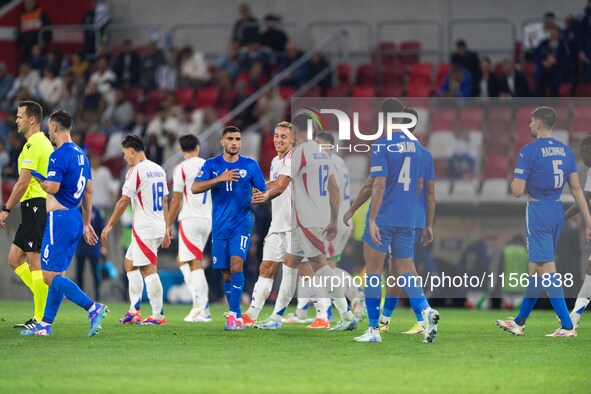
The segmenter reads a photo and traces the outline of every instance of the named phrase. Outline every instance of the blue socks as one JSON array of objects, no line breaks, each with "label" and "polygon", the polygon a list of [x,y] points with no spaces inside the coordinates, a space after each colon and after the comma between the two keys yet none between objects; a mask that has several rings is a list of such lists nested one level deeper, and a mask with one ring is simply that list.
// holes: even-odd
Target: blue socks
[{"label": "blue socks", "polygon": [[383,313],[382,311],[383,316],[388,317],[386,318],[391,318],[393,312],[397,305],[398,301],[399,298],[386,295],[383,307]]},{"label": "blue socks", "polygon": [[561,281],[560,274],[556,273],[551,273],[549,279],[542,280],[543,286],[550,282],[549,286],[544,286],[550,300],[552,306],[560,320],[563,329],[573,330],[573,324],[571,319],[565,302],[563,289],[561,285]]},{"label": "blue socks", "polygon": [[231,274],[231,280],[230,284],[231,286],[230,293],[229,306],[230,312],[236,312],[236,318],[241,318],[240,304],[242,296],[245,280],[243,272],[239,272]]},{"label": "blue socks", "polygon": [[423,310],[429,307],[429,305],[423,292],[421,280],[415,277],[409,272],[402,275],[405,279],[403,282],[404,286],[403,287],[409,298],[409,301],[414,312],[417,317],[417,321],[423,320],[421,316]]},{"label": "blue socks", "polygon": [[542,290],[541,280],[542,279],[535,275],[530,275],[529,280],[528,286],[525,293],[520,309],[519,313],[515,319],[515,322],[519,325],[523,326],[531,313],[540,294]]},{"label": "blue socks", "polygon": [[366,277],[366,285],[365,292],[366,304],[369,322],[369,327],[377,328],[379,326],[380,308],[382,292],[381,285],[381,275],[377,274],[368,274]]},{"label": "blue socks", "polygon": [[53,278],[50,288],[52,288],[56,291],[60,293],[71,301],[88,311],[95,303],[81,290],[77,284],[65,277],[58,275]]},{"label": "blue socks", "polygon": [[56,290],[53,286],[50,286],[48,292],[44,313],[42,321],[49,324],[53,324],[55,318],[64,297],[61,293]]}]

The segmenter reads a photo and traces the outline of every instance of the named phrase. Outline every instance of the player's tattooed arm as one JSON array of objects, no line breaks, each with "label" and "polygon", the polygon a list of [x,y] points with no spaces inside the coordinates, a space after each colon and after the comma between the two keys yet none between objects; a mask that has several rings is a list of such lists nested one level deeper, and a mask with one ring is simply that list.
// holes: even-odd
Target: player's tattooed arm
[{"label": "player's tattooed arm", "polygon": [[522,196],[525,191],[526,183],[526,182],[527,181],[516,178],[514,178],[511,184],[511,190],[514,197],[518,198]]},{"label": "player's tattooed arm", "polygon": [[355,213],[371,196],[373,181],[374,178],[368,177],[361,189],[357,197],[353,202],[348,210],[343,217],[343,221],[345,225],[349,226],[349,222]]},{"label": "player's tattooed arm", "polygon": [[205,192],[216,186],[217,184],[225,182],[236,182],[240,177],[239,173],[237,169],[233,169],[229,171],[226,169],[224,172],[215,178],[209,180],[199,181],[194,181],[191,187],[192,194],[196,194]]}]

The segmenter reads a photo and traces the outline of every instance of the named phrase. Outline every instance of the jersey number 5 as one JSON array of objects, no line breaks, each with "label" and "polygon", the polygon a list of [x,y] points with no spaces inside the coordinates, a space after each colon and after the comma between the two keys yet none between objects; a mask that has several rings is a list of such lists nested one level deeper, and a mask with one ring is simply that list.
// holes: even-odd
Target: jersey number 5
[{"label": "jersey number 5", "polygon": [[561,164],[563,164],[562,160],[554,160],[552,161],[554,176],[554,187],[555,189],[559,189],[563,186],[564,180],[564,173],[562,169],[558,167],[563,165]]},{"label": "jersey number 5", "polygon": [[154,212],[158,212],[163,210],[164,185],[162,182],[160,182],[152,184],[153,210]]}]

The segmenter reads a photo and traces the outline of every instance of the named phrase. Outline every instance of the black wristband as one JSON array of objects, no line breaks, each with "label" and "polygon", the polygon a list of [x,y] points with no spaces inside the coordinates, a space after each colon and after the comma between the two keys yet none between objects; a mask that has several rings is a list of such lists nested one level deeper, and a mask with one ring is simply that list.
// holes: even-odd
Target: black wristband
[{"label": "black wristband", "polygon": [[11,213],[10,212],[12,211],[5,206],[7,205],[3,205],[1,210],[5,212]]}]

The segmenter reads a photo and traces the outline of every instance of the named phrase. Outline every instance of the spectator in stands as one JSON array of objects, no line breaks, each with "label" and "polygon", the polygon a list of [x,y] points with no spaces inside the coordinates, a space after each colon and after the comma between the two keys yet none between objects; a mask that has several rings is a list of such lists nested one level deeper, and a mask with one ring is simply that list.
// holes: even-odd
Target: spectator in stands
[{"label": "spectator in stands", "polygon": [[448,163],[448,176],[453,179],[473,179],[475,175],[475,168],[476,160],[479,154],[476,147],[472,142],[470,138],[470,130],[466,127],[461,127],[456,134],[456,137],[451,148],[452,153]]},{"label": "spectator in stands", "polygon": [[[148,125],[148,120],[145,112],[141,111],[136,111],[134,118],[134,123],[131,129],[131,134],[137,135],[141,137],[145,140],[146,133]],[[117,146],[117,150],[119,150],[120,146]]]},{"label": "spectator in stands", "polygon": [[260,41],[256,39],[240,50],[239,63],[239,72],[243,73],[245,72],[249,72],[252,66],[255,62],[259,62],[263,67],[263,73],[269,76],[270,70],[271,58],[271,54],[269,49],[265,47],[262,47]]},{"label": "spectator in stands", "polygon": [[98,90],[98,85],[96,81],[89,81],[86,93],[81,103],[79,104],[76,116],[77,129],[81,131],[92,130],[96,130],[108,105],[106,101]]},{"label": "spectator in stands", "polygon": [[84,86],[80,83],[76,82],[74,75],[72,71],[68,71],[63,77],[64,81],[64,87],[61,96],[57,105],[57,107],[69,113],[70,114],[75,115],[78,107],[78,102],[84,91]]},{"label": "spectator in stands", "polygon": [[9,162],[2,169],[2,178],[14,179],[18,178],[18,158],[23,148],[25,140],[17,131],[12,131],[8,133],[9,155]]},{"label": "spectator in stands", "polygon": [[11,89],[8,94],[9,99],[15,98],[19,90],[24,89],[31,95],[33,95],[36,87],[40,80],[40,75],[36,70],[32,70],[30,66],[26,63],[22,63],[19,67],[19,74],[14,81]]},{"label": "spectator in stands", "polygon": [[549,30],[549,38],[545,40],[536,48],[535,55],[537,66],[535,77],[537,85],[537,95],[541,97],[546,96],[546,92],[555,97],[558,96],[560,84],[565,80],[570,68],[569,57],[570,59],[569,51],[566,43],[561,37],[561,32],[557,26],[551,26]]},{"label": "spectator in stands", "polygon": [[467,69],[457,64],[452,64],[449,74],[447,75],[438,91],[438,95],[444,97],[472,97],[474,91],[472,77]]},{"label": "spectator in stands", "polygon": [[17,36],[17,44],[23,60],[28,61],[31,57],[33,47],[38,44],[41,46],[41,50],[46,45],[50,43],[52,39],[52,34],[50,30],[44,31],[42,35],[42,42],[39,42],[39,34],[43,28],[48,26],[51,24],[44,10],[38,5],[36,0],[24,0],[23,4],[25,12],[20,17]]},{"label": "spectator in stands", "polygon": [[546,12],[543,16],[543,21],[531,23],[525,26],[523,31],[525,55],[526,60],[533,60],[535,50],[540,44],[544,40],[548,38],[548,32],[551,27],[556,26],[556,15],[552,12]]},{"label": "spectator in stands", "polygon": [[163,160],[163,149],[159,142],[157,135],[149,135],[146,144],[146,148],[145,152],[148,159],[158,164],[162,164]]},{"label": "spectator in stands", "polygon": [[[254,103],[253,103],[239,113],[234,119],[234,123],[238,128],[243,129],[252,124],[256,121],[254,114]],[[241,82],[236,83],[235,90],[236,88],[236,95],[232,107],[235,108],[248,98],[250,94],[247,83],[243,81],[239,81]]]},{"label": "spectator in stands", "polygon": [[[285,54],[279,57],[278,63],[280,73],[296,62],[304,53],[292,42],[287,42],[286,47]],[[281,82],[281,86],[300,87],[305,81],[308,75],[308,62],[303,63],[305,64],[300,65],[297,69],[293,71]]]},{"label": "spectator in stands", "polygon": [[217,69],[224,72],[229,76],[231,80],[235,79],[240,71],[240,44],[236,41],[231,41],[227,50],[221,53],[220,54],[216,63]]},{"label": "spectator in stands", "polygon": [[219,89],[218,108],[222,111],[229,111],[232,107],[233,102],[235,94],[231,79],[227,73],[222,71],[218,71],[215,76],[214,81],[215,86]]},{"label": "spectator in stands", "polygon": [[110,14],[105,0],[90,0],[91,9],[86,13],[85,13],[81,22],[82,25],[90,25],[89,27],[84,29],[84,55],[94,55],[97,48],[96,43],[96,36],[95,31],[99,30],[99,43],[102,42],[106,28],[110,22]]},{"label": "spectator in stands", "polygon": [[108,118],[112,123],[114,127],[113,131],[128,130],[130,129],[134,121],[134,109],[133,105],[126,97],[124,93],[120,88],[115,91],[115,101],[114,105],[109,113]]},{"label": "spectator in stands", "polygon": [[477,90],[477,97],[498,97],[500,92],[500,83],[497,75],[493,72],[490,58],[484,55],[480,60],[480,72],[481,76],[480,80],[476,86]]},{"label": "spectator in stands", "polygon": [[[201,139],[200,151],[200,155],[205,158],[208,158],[221,153],[222,148],[219,142],[219,135],[214,134],[210,135],[208,140]],[[217,120],[217,115],[215,109],[211,107],[206,107],[202,109],[203,112],[200,124],[198,129],[197,136],[201,138],[200,136],[207,130],[215,124]]]},{"label": "spectator in stands", "polygon": [[253,113],[256,118],[260,120],[268,116],[270,117],[265,122],[265,126],[274,126],[284,120],[284,101],[279,94],[277,89],[271,89],[260,97],[257,101]]},{"label": "spectator in stands", "polygon": [[171,92],[177,89],[177,70],[175,68],[171,57],[171,60],[167,62],[160,64],[157,68],[154,75],[155,85],[156,88],[165,91]]},{"label": "spectator in stands", "polygon": [[203,52],[195,51],[189,46],[185,46],[180,52],[178,56],[177,66],[178,74],[178,86],[187,87],[199,88],[204,85],[208,81],[210,77],[207,64]]},{"label": "spectator in stands", "polygon": [[263,86],[268,82],[268,78],[264,75],[263,70],[263,65],[257,61],[252,63],[251,67],[248,73],[243,73],[236,78],[236,84],[243,82],[247,85],[247,89],[251,94],[259,89]]},{"label": "spectator in stands", "polygon": [[116,199],[118,191],[118,183],[112,176],[110,170],[101,164],[101,155],[96,152],[90,152],[89,155],[93,185],[93,206],[104,212],[106,210],[111,210]]},{"label": "spectator in stands", "polygon": [[[306,79],[307,81],[313,78],[318,74],[331,66],[325,56],[319,52],[313,54],[308,63],[308,75]],[[333,71],[329,70],[328,74],[319,81],[317,85],[321,87],[324,95],[326,90],[332,86],[332,72]]]},{"label": "spectator in stands", "polygon": [[7,150],[6,149],[5,142],[3,138],[0,138],[0,169],[3,169],[10,161],[10,156]]},{"label": "spectator in stands", "polygon": [[239,14],[239,18],[234,24],[232,32],[232,40],[239,42],[241,46],[247,45],[258,38],[260,25],[257,19],[252,14],[250,5],[245,3],[241,3],[238,10]]},{"label": "spectator in stands", "polygon": [[125,88],[138,86],[140,79],[140,56],[134,51],[131,40],[127,39],[122,44],[121,52],[115,57],[112,68],[117,77],[118,82],[120,87]]},{"label": "spectator in stands", "polygon": [[9,73],[5,62],[0,62],[0,103],[4,102],[7,98],[12,86],[14,82],[14,77]]},{"label": "spectator in stands", "polygon": [[63,75],[67,69],[68,65],[64,58],[64,54],[57,48],[53,48],[47,56],[47,67],[54,69],[57,75]]},{"label": "spectator in stands", "polygon": [[38,87],[38,94],[39,98],[50,110],[52,113],[56,108],[58,103],[61,99],[64,87],[64,81],[58,74],[56,77],[56,71],[51,68],[46,68],[44,71],[44,76],[40,81]]},{"label": "spectator in stands", "polygon": [[79,53],[75,53],[70,56],[70,70],[73,72],[76,79],[84,81],[86,79],[87,75],[90,65],[88,61]]},{"label": "spectator in stands", "polygon": [[[470,51],[466,43],[462,38],[456,42],[456,50],[451,56],[451,64],[457,64],[467,69],[471,76],[472,81],[480,81],[481,77],[480,64],[479,56],[476,52]],[[476,95],[477,91],[476,90],[477,85],[473,86],[474,90],[470,96]]]},{"label": "spectator in stands", "polygon": [[141,60],[140,77],[140,82],[143,87],[149,89],[153,88],[155,85],[155,73],[158,67],[166,63],[166,60],[163,53],[160,49],[156,47],[156,43],[151,39],[146,46],[146,51]]},{"label": "spectator in stands", "polygon": [[48,65],[48,60],[42,51],[42,48],[40,44],[35,44],[31,50],[31,56],[27,63],[31,66],[32,69],[38,71],[41,76],[43,71]]},{"label": "spectator in stands", "polygon": [[98,90],[102,96],[109,104],[113,104],[115,100],[115,87],[117,83],[117,77],[113,71],[108,68],[108,62],[105,57],[101,57],[97,60],[96,67],[96,71],[92,73],[89,79],[89,84],[92,82],[96,83]]},{"label": "spectator in stands", "polygon": [[261,45],[268,47],[277,55],[278,55],[285,51],[285,46],[288,41],[288,37],[284,30],[282,30],[279,26],[281,22],[281,16],[277,15],[269,14],[264,17],[266,30],[265,30],[260,37]]},{"label": "spectator in stands", "polygon": [[591,81],[591,0],[588,0],[587,4],[576,24],[576,38],[579,63],[583,74],[583,78],[585,82]]},{"label": "spectator in stands", "polygon": [[[460,272],[465,273],[470,276],[481,276],[482,274],[490,271],[493,253],[497,238],[495,232],[486,232],[484,239],[477,239],[467,246],[461,256],[458,268]],[[488,298],[484,291],[473,291],[477,289],[468,289],[465,306],[468,308],[481,308],[480,304],[485,303]]]},{"label": "spectator in stands", "polygon": [[526,78],[520,71],[516,69],[513,59],[507,58],[503,60],[503,72],[500,81],[500,96],[505,97],[528,97],[530,94]]}]

